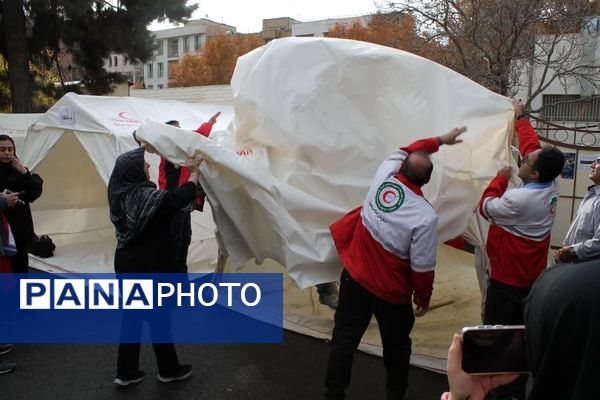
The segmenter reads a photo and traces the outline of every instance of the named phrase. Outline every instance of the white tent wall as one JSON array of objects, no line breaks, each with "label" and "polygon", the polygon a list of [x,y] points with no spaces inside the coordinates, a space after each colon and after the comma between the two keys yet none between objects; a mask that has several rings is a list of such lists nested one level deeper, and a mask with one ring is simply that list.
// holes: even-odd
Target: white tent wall
[{"label": "white tent wall", "polygon": [[[177,119],[188,129],[194,129],[217,111],[222,111],[223,115],[213,130],[226,129],[232,117],[232,107],[201,104],[190,105],[186,103],[112,97],[69,95],[65,96],[40,119],[33,125],[28,133],[22,158],[27,165],[44,179],[44,192],[41,198],[31,205],[37,234],[50,234],[57,245],[54,258],[42,259],[31,256],[32,266],[49,271],[97,272],[112,272],[115,246],[114,228],[109,219],[107,185],[115,161],[119,154],[137,147],[131,133],[146,119],[162,121]],[[192,212],[192,243],[188,257],[188,265],[191,271],[206,272],[214,270],[217,256],[217,248],[210,206],[204,212]],[[153,154],[147,154],[147,160],[151,165],[151,177],[156,181],[159,158]]]},{"label": "white tent wall", "polygon": [[0,113],[0,134],[4,134],[9,136],[14,140],[17,151],[17,155],[21,157],[21,152],[24,148],[24,144],[27,132],[30,126],[42,117],[44,115],[39,113],[25,114],[8,114]]}]

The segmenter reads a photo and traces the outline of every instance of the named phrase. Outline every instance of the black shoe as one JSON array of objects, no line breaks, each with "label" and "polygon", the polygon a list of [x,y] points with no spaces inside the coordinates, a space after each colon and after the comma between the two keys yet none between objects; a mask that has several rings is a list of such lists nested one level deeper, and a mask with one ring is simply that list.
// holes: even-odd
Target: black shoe
[{"label": "black shoe", "polygon": [[121,386],[129,386],[127,385],[138,383],[144,380],[145,376],[144,372],[141,370],[134,374],[123,375],[119,375],[114,379],[114,383]]},{"label": "black shoe", "polygon": [[190,377],[192,373],[192,366],[188,364],[180,364],[174,371],[169,373],[164,374],[158,373],[158,381],[167,383],[165,382],[179,381],[184,380]]},{"label": "black shoe", "polygon": [[0,355],[2,355],[8,353],[13,350],[14,346],[13,344],[0,344]]},{"label": "black shoe", "polygon": [[0,374],[4,374],[9,373],[15,370],[16,368],[16,362],[4,361],[0,363]]}]

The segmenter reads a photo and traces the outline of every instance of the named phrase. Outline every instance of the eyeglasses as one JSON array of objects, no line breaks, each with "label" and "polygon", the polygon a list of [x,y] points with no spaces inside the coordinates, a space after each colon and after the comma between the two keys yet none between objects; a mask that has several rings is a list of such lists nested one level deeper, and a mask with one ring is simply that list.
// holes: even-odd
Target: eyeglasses
[{"label": "eyeglasses", "polygon": [[534,170],[538,171],[536,167],[530,163],[527,161],[529,161],[528,158],[529,155],[522,157],[519,155],[518,163],[518,167],[521,167],[522,164],[526,164],[531,168]]}]

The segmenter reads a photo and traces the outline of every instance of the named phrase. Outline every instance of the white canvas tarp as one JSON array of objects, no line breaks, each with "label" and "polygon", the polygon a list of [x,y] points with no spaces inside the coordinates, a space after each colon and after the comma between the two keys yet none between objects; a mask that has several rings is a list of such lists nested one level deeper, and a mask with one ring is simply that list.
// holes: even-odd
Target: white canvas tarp
[{"label": "white canvas tarp", "polygon": [[207,161],[202,164],[203,185],[214,207],[213,211],[227,250],[237,265],[243,265],[247,260],[271,258],[285,266],[291,278],[301,287],[337,279],[341,267],[327,227],[348,211],[361,204],[378,165],[394,148],[409,144],[416,139],[443,134],[457,126],[468,126],[462,145],[443,147],[433,156],[435,167],[432,180],[423,190],[439,215],[439,239],[445,241],[468,231],[469,236],[480,238],[480,232],[469,224],[473,209],[485,185],[508,158],[508,141],[513,113],[510,100],[494,93],[448,69],[409,53],[356,41],[324,39],[289,38],[275,41],[240,58],[232,81],[235,114],[234,127],[225,147],[183,130],[159,130],[154,122],[145,123],[139,130],[140,136],[173,161],[182,163],[186,155],[195,151]]}]

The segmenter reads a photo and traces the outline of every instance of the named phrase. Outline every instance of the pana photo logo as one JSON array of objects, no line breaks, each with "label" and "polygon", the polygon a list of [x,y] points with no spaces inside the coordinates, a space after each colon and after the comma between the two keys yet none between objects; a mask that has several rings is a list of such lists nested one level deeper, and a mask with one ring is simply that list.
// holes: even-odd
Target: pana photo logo
[{"label": "pana photo logo", "polygon": [[[0,273],[0,343],[119,343],[123,342],[192,343],[280,343],[283,339],[283,281],[281,273],[181,274],[154,273],[96,274],[56,274],[32,273],[25,275]],[[143,324],[147,329],[132,328]]]},{"label": "pana photo logo", "polygon": [[247,307],[254,307],[261,301],[261,289],[256,283],[221,282],[216,284],[206,282],[198,285],[193,282],[187,283],[155,282],[149,279],[62,279],[58,280],[42,279],[20,279],[20,309],[153,309],[157,307],[163,307],[167,299],[175,299],[178,307],[193,307],[197,306],[208,307],[214,306],[219,301],[220,289],[226,289],[226,295],[224,305],[232,308],[234,296],[238,297],[242,304]]}]

